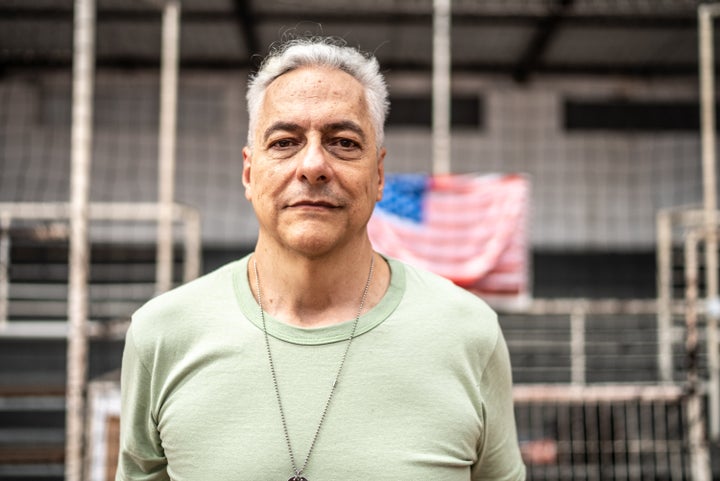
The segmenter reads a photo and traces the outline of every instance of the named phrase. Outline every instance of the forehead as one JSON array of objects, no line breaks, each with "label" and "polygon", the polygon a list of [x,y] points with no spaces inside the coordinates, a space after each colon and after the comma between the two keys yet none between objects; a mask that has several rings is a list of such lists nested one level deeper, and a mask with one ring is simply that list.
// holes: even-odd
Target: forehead
[{"label": "forehead", "polygon": [[364,126],[370,123],[369,112],[363,87],[353,76],[339,69],[319,67],[301,67],[278,77],[267,88],[259,114],[259,127],[263,124],[279,120],[306,121],[314,122],[324,119],[331,122],[342,120],[352,120]]}]

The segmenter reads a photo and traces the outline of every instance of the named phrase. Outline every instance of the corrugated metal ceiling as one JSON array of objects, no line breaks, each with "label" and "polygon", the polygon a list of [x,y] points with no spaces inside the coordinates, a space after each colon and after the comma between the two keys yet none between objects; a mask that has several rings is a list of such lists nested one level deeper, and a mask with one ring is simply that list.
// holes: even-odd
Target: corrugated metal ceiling
[{"label": "corrugated metal ceiling", "polygon": [[[697,1],[690,0],[454,0],[453,4],[452,61],[455,72],[502,74],[525,80],[544,73],[596,75],[614,74],[652,76],[695,75],[697,71]],[[290,29],[343,36],[351,44],[376,52],[385,69],[396,71],[430,71],[432,54],[432,0],[183,0],[181,54],[183,69],[251,69],[270,44]],[[73,1],[68,0],[0,0],[0,71],[18,68],[68,68],[71,62]],[[99,67],[142,68],[157,65],[160,51],[160,0],[98,0],[97,59]]]}]

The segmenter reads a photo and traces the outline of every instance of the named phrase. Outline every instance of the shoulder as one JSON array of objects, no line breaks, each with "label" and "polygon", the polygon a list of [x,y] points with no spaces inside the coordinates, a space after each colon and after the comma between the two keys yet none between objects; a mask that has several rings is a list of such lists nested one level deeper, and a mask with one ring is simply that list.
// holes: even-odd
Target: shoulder
[{"label": "shoulder", "polygon": [[230,304],[234,305],[233,275],[239,260],[225,265],[214,271],[162,294],[148,301],[132,315],[131,329],[136,340],[154,338],[160,336],[166,336],[175,332],[192,333],[193,325],[197,325],[200,317],[205,319],[215,311],[222,310],[224,305]]},{"label": "shoulder", "polygon": [[448,335],[483,344],[483,349],[494,347],[500,335],[500,328],[497,315],[493,309],[478,296],[462,288],[445,278],[420,268],[395,260],[390,260],[390,264],[394,272],[400,269],[404,272],[405,282],[405,290],[401,304],[407,315],[418,316],[425,320],[425,324],[443,331]]},{"label": "shoulder", "polygon": [[493,323],[497,321],[497,315],[490,306],[478,296],[456,285],[450,280],[428,271],[397,260],[391,260],[390,263],[393,270],[403,269],[405,279],[405,296],[414,302],[432,306],[429,312],[450,312],[460,315],[466,314],[477,320]]}]

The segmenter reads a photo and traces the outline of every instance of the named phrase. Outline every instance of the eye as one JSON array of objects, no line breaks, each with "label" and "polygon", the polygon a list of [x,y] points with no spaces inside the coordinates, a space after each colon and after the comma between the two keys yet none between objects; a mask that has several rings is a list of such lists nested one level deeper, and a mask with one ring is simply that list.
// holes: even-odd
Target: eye
[{"label": "eye", "polygon": [[361,151],[362,147],[360,143],[352,139],[344,137],[339,137],[331,140],[330,145],[331,149],[335,150],[348,152],[355,151]]},{"label": "eye", "polygon": [[349,139],[343,138],[344,139],[339,139],[337,142],[338,145],[343,148],[348,149],[359,147],[357,143]]},{"label": "eye", "polygon": [[290,137],[282,137],[275,139],[269,139],[266,149],[268,155],[273,158],[280,159],[289,158],[295,154],[300,147],[301,142],[297,139]]},{"label": "eye", "polygon": [[294,145],[293,141],[289,139],[281,139],[271,143],[270,147],[273,148],[278,148],[283,149],[288,148]]},{"label": "eye", "polygon": [[328,151],[340,159],[349,160],[353,160],[361,157],[363,153],[362,145],[358,142],[350,138],[344,137],[338,137],[331,140],[328,145]]}]

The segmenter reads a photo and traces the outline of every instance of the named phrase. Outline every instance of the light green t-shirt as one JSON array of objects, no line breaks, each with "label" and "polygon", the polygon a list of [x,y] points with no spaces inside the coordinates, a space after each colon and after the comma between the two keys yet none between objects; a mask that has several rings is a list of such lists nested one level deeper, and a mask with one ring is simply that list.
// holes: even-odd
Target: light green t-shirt
[{"label": "light green t-shirt", "polygon": [[[310,481],[350,481],[366,479],[394,481],[429,479],[434,481],[525,480],[525,470],[519,453],[513,412],[509,358],[495,313],[479,299],[439,277],[390,259],[391,283],[381,302],[362,316],[326,418],[304,475]],[[122,370],[122,406],[120,456],[116,480],[237,481],[285,481],[293,475],[271,377],[259,309],[247,283],[247,257],[156,298],[137,311],[127,335]],[[351,320],[327,327],[308,329],[291,326],[265,315],[290,437],[298,466],[303,464],[353,324]]]}]

